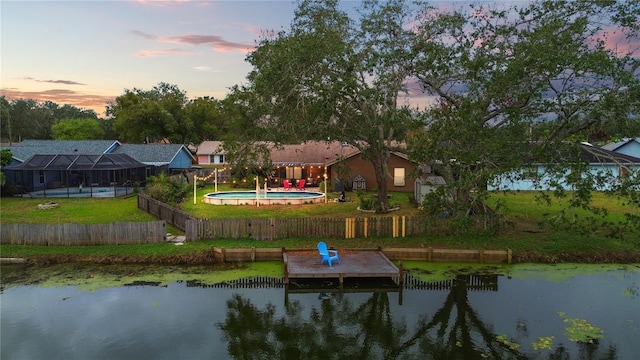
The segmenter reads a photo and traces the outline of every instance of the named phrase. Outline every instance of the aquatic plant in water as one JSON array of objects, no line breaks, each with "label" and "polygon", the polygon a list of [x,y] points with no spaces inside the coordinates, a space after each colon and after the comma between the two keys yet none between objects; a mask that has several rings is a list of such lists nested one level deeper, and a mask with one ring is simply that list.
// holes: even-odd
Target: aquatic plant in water
[{"label": "aquatic plant in water", "polygon": [[542,350],[544,349],[551,350],[553,344],[554,336],[549,336],[547,337],[539,337],[537,342],[532,343],[532,346],[534,350]]},{"label": "aquatic plant in water", "polygon": [[513,350],[517,350],[520,346],[520,344],[510,341],[507,335],[497,335],[496,338],[496,340],[506,346],[510,349]]},{"label": "aquatic plant in water", "polygon": [[596,326],[591,324],[585,319],[580,319],[570,318],[566,316],[566,313],[562,312],[557,312],[558,316],[563,319],[564,322],[571,324],[565,329],[565,333],[568,337],[570,341],[588,343],[594,343],[596,340],[604,337],[602,329]]}]

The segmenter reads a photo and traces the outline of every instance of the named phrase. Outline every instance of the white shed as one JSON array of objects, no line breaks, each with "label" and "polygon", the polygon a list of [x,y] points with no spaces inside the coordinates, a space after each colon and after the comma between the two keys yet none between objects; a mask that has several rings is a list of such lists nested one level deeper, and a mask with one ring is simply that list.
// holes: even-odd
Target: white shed
[{"label": "white shed", "polygon": [[417,203],[420,204],[424,201],[424,197],[429,193],[434,191],[439,186],[447,184],[442,176],[429,175],[415,179],[415,186],[414,195]]}]

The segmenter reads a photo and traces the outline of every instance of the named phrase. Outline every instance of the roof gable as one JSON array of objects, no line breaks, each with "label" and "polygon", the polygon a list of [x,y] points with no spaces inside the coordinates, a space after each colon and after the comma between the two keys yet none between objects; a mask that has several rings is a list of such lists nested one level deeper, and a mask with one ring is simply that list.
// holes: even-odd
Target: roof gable
[{"label": "roof gable", "polygon": [[123,144],[113,152],[116,153],[127,154],[136,160],[143,163],[147,164],[162,165],[171,163],[177,155],[183,152],[191,159],[195,160],[194,156],[191,153],[184,145],[178,144]]}]

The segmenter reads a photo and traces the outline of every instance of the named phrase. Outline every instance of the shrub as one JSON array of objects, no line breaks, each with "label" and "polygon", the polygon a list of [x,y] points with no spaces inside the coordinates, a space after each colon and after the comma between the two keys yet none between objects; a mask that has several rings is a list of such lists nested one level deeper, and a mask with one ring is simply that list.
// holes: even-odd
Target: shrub
[{"label": "shrub", "polygon": [[189,191],[189,184],[170,180],[164,172],[159,175],[157,176],[150,176],[147,180],[147,184],[145,193],[152,198],[170,205],[174,205],[181,202]]}]

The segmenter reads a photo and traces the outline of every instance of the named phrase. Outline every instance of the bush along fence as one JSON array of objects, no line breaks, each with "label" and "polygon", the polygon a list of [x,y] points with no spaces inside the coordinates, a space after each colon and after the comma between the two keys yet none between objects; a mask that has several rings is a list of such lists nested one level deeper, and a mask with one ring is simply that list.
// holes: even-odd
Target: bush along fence
[{"label": "bush along fence", "polygon": [[166,235],[166,221],[159,220],[148,222],[122,222],[98,224],[79,224],[75,223],[53,224],[3,224],[0,228],[0,245],[41,245],[45,246],[66,245],[124,245],[158,243],[164,242]]},{"label": "bush along fence", "polygon": [[141,193],[138,193],[138,208],[144,210],[159,219],[164,220],[168,223],[178,228],[183,231],[186,231],[186,224],[188,220],[197,220],[197,218],[188,213],[187,213]]},{"label": "bush along fence", "polygon": [[420,216],[378,216],[342,218],[278,218],[228,219],[200,219],[192,215],[140,193],[138,197],[138,207],[176,227],[185,232],[186,241],[222,238],[232,239],[245,238],[252,238],[258,240],[269,240],[298,237],[345,238],[384,237],[400,237],[446,235],[455,234],[470,230],[476,233],[480,232],[485,233],[496,228],[497,221],[495,217],[472,216],[464,219]]}]

